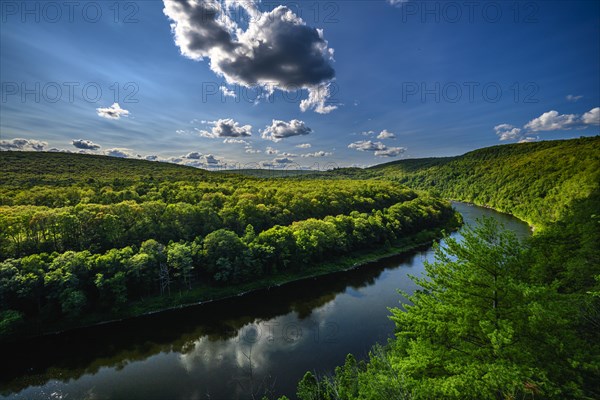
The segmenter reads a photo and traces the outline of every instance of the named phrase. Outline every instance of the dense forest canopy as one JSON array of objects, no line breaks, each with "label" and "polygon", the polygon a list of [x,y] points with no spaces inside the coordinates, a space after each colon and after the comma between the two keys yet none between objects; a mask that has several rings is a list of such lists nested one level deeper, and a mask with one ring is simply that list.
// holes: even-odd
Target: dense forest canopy
[{"label": "dense forest canopy", "polygon": [[459,222],[449,203],[391,182],[362,180],[330,180],[264,179],[212,172],[162,163],[74,154],[2,152],[0,156],[6,171],[0,182],[0,301],[2,307],[2,333],[10,337],[21,331],[38,332],[62,322],[74,324],[81,315],[98,313],[98,319],[118,315],[135,301],[193,289],[199,286],[227,287],[294,272],[308,271],[315,266],[353,252],[388,247],[411,238],[421,242],[431,240],[440,229],[456,227]]},{"label": "dense forest canopy", "polygon": [[340,178],[384,179],[399,183],[414,189],[425,190],[444,197],[490,207],[516,216],[539,228],[563,218],[567,213],[572,202],[589,197],[600,181],[600,136],[568,140],[547,141],[496,146],[476,150],[457,157],[402,160],[379,165],[366,169],[343,169],[322,173],[319,177]]}]

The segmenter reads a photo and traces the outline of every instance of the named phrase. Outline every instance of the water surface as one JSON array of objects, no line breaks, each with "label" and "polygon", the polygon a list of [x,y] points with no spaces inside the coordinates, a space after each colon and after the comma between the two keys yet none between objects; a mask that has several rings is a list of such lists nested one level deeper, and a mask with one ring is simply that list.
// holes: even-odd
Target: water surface
[{"label": "water surface", "polygon": [[[251,399],[253,394],[259,399],[266,391],[273,397],[284,394],[293,399],[297,382],[308,369],[323,373],[343,363],[348,352],[364,359],[373,344],[386,342],[393,335],[394,325],[389,319],[388,307],[398,306],[403,299],[398,293],[398,288],[411,294],[416,286],[407,276],[423,274],[423,261],[433,259],[433,252],[430,247],[370,264],[360,269],[299,282],[222,301],[117,323],[79,330],[20,343],[3,352],[0,379],[0,398],[21,399]],[[467,224],[482,216],[491,216],[522,237],[529,235],[528,225],[510,216],[492,210],[460,203],[453,203]]]}]

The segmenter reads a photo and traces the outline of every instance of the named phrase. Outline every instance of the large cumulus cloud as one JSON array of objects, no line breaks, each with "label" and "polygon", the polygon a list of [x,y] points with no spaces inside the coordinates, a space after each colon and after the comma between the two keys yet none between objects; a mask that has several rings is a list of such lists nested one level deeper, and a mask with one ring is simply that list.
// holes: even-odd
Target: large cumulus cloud
[{"label": "large cumulus cloud", "polygon": [[[250,87],[260,86],[272,90],[294,91],[300,89],[308,89],[308,98],[299,103],[302,110],[314,109],[317,113],[327,113],[337,108],[326,104],[330,94],[329,86],[335,75],[332,65],[333,53],[323,35],[323,31],[309,26],[286,6],[279,6],[268,12],[261,12],[253,1],[234,2],[230,1],[222,2],[215,0],[164,0],[164,14],[172,21],[171,26],[176,44],[184,56],[194,60],[209,59],[211,69],[218,75],[224,77],[227,83]],[[250,16],[249,21],[244,30],[229,16],[232,7],[240,7]]]}]

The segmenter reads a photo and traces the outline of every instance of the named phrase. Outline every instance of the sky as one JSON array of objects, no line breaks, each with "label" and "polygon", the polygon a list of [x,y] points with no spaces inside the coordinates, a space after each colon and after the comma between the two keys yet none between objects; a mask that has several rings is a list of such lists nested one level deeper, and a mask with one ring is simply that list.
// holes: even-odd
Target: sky
[{"label": "sky", "polygon": [[2,1],[0,12],[0,150],[69,151],[171,162],[205,168],[314,168],[367,166],[405,158],[451,156],[498,144],[592,136],[600,134],[600,1],[437,1],[391,0],[352,1],[152,0],[148,1]]}]

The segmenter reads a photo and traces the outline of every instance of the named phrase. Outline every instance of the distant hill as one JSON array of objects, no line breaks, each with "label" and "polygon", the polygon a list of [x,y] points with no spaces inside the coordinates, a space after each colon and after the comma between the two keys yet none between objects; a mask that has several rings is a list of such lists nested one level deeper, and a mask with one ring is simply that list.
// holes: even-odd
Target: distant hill
[{"label": "distant hill", "polygon": [[111,182],[118,180],[126,183],[143,179],[160,181],[171,180],[177,181],[188,180],[194,181],[212,179],[221,179],[223,177],[201,169],[168,163],[94,155],[69,153],[2,151],[0,155],[0,186],[5,186],[29,187],[39,185],[63,186],[75,183],[92,181]]},{"label": "distant hill", "polygon": [[600,182],[600,136],[577,139],[503,145],[480,149],[456,157],[412,159],[390,162],[366,169],[344,168],[321,172],[298,170],[268,170],[254,169],[213,172],[174,164],[84,154],[32,152],[0,152],[0,187],[26,188],[40,185],[67,186],[78,182],[99,184],[105,182],[115,186],[126,186],[132,182],[197,181],[219,182],[232,179],[264,178],[317,179],[385,179],[404,184],[414,189],[427,190],[448,198],[488,206],[514,215],[535,225],[543,225],[558,220],[574,200],[588,197]]},{"label": "distant hill", "polygon": [[235,174],[259,178],[277,178],[292,177],[300,175],[307,175],[316,173],[312,170],[290,169],[233,169],[227,170],[220,171],[220,173]]},{"label": "distant hill", "polygon": [[558,220],[574,200],[587,198],[600,184],[600,136],[568,140],[546,141],[531,143],[501,145],[476,150],[457,157],[401,160],[371,167],[359,174],[394,180],[415,189],[431,190],[445,197],[487,206],[510,213],[535,225],[542,225]]}]

